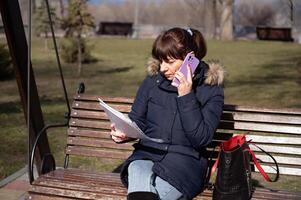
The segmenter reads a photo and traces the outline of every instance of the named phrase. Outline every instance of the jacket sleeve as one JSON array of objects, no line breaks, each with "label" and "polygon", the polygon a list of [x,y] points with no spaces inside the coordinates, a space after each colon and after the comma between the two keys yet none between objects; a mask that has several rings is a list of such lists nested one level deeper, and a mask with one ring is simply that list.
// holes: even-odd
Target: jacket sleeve
[{"label": "jacket sleeve", "polygon": [[224,95],[223,88],[219,86],[212,86],[214,87],[206,86],[202,86],[198,93],[192,92],[186,95],[177,98],[177,104],[180,115],[182,126],[187,137],[195,149],[199,149],[203,147],[208,145],[212,140],[214,133],[218,126],[222,114],[224,102]]},{"label": "jacket sleeve", "polygon": [[132,106],[131,112],[128,114],[129,118],[137,124],[140,129],[144,132],[146,128],[146,116],[148,105],[148,94],[149,90],[148,87],[150,79],[148,76],[142,83],[139,88],[137,92],[136,97]]}]

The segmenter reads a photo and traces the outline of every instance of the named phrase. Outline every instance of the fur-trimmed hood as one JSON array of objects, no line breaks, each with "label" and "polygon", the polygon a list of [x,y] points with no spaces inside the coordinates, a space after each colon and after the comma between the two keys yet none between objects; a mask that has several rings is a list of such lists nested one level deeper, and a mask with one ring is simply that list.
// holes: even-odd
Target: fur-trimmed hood
[{"label": "fur-trimmed hood", "polygon": [[[206,70],[204,83],[208,85],[222,85],[224,81],[224,73],[225,75],[224,67],[217,61],[209,61],[206,65],[208,69]],[[158,73],[160,68],[160,62],[157,60],[153,58],[150,58],[147,63],[147,70],[149,75],[154,75]]]}]

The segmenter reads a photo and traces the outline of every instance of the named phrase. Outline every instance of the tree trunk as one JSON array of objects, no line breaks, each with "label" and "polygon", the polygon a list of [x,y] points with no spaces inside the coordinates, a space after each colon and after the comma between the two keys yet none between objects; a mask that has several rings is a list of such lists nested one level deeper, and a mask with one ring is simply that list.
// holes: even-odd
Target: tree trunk
[{"label": "tree trunk", "polygon": [[80,34],[77,38],[78,44],[78,76],[80,77],[82,73],[82,56],[81,41],[81,37]]},{"label": "tree trunk", "polygon": [[44,44],[44,51],[47,52],[48,50],[48,41],[47,37],[45,37]]},{"label": "tree trunk", "polygon": [[211,39],[216,37],[216,11],[216,0],[205,0],[205,17],[204,15],[205,21],[205,33],[206,37]]},{"label": "tree trunk", "polygon": [[48,51],[48,35],[46,30],[45,34],[44,47],[45,52]]},{"label": "tree trunk", "polygon": [[220,28],[220,38],[223,40],[232,40],[233,38],[233,17],[232,13],[233,5],[233,0],[226,0],[222,1],[222,10]]},{"label": "tree trunk", "polygon": [[60,12],[62,20],[64,17],[64,5],[63,0],[59,0],[60,8]]},{"label": "tree trunk", "polygon": [[37,5],[36,4],[36,0],[32,0],[32,12],[35,13],[36,11]]}]

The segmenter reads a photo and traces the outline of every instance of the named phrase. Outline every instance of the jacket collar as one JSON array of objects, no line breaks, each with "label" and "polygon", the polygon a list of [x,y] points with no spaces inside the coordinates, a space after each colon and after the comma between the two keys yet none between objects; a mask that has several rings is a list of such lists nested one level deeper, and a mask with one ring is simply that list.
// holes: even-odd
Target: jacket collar
[{"label": "jacket collar", "polygon": [[[214,61],[209,61],[208,64],[203,61],[201,61],[195,73],[196,74],[194,78],[194,80],[200,80],[198,81],[194,81],[194,82],[201,83],[212,86],[215,85],[223,85],[225,70],[224,72],[224,68],[220,63],[220,62],[213,60]],[[153,58],[149,59],[147,64],[148,74],[152,76],[160,74],[159,71],[160,66],[160,62],[157,60]],[[164,74],[163,76],[164,79]]]}]

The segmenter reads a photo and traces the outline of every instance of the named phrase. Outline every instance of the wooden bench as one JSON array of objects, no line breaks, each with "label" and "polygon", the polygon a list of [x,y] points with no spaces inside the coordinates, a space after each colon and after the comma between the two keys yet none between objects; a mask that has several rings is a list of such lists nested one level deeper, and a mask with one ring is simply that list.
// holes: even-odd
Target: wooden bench
[{"label": "wooden bench", "polygon": [[[132,149],[132,143],[122,144],[115,144],[110,138],[110,131],[108,118],[99,105],[97,99],[100,96],[95,96],[83,94],[74,95],[71,117],[68,130],[67,144],[65,152],[67,161],[64,169],[59,169],[40,176],[33,183],[29,191],[29,199],[120,199],[126,199],[126,190],[120,182],[119,173],[107,173],[68,168],[68,161],[72,162],[72,156],[95,157],[115,159],[126,159],[131,153]],[[236,133],[249,132],[247,137],[267,151],[273,154],[278,162],[280,170],[280,176],[284,174],[288,175],[301,176],[301,110],[276,109],[277,110],[229,105],[225,105],[221,123],[208,150],[212,151],[212,147],[229,138]],[[301,193],[292,192],[255,187],[252,199],[301,199]],[[118,98],[100,97],[111,106],[124,113],[129,113],[134,99],[126,98]],[[261,154],[254,149],[258,158],[266,162],[262,166],[268,172],[275,172],[268,166],[272,163],[269,158]],[[195,199],[211,199],[212,191],[206,190]]]},{"label": "wooden bench", "polygon": [[280,27],[271,27],[257,26],[256,29],[257,38],[260,40],[268,40],[283,41],[287,41],[291,42],[295,40],[292,37],[292,28]]}]

